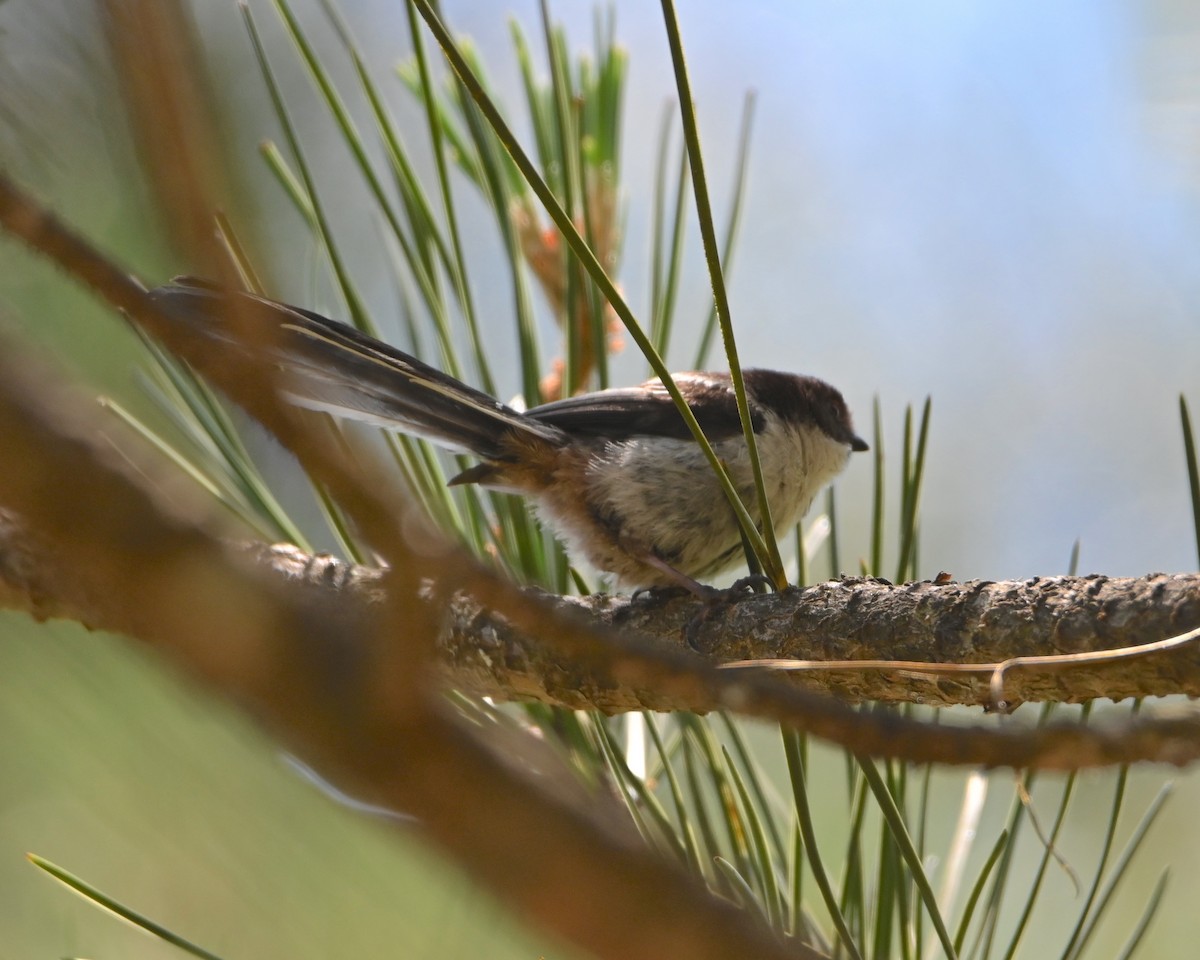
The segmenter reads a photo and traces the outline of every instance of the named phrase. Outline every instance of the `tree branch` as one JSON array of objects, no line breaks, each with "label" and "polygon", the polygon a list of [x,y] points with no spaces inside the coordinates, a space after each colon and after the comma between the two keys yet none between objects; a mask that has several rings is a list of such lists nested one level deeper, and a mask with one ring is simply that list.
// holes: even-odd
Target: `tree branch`
[{"label": "tree branch", "polygon": [[[689,598],[637,601],[620,596],[559,597],[538,593],[539,601],[570,616],[584,615],[598,627],[643,638],[657,649],[687,651],[696,640],[710,662],[800,660],[809,666],[787,675],[793,684],[850,701],[906,702],[933,705],[991,705],[990,683],[995,664],[1014,659],[1087,654],[1150,644],[1192,628],[1200,619],[1200,574],[1156,574],[1141,578],[1059,577],[1000,582],[888,584],[876,579],[850,578],[770,595],[751,595],[717,609],[695,626],[705,610]],[[708,711],[721,705],[713,698],[683,701],[661,690],[611,682],[608,672],[565,665],[560,649],[518,629],[465,593],[458,593],[447,605],[439,642],[440,670],[449,687],[502,700],[535,700],[564,707],[617,713],[638,709]],[[1200,697],[1200,641],[1165,651],[1110,661],[1021,665],[1004,676],[1005,702],[1072,702],[1181,694]],[[312,595],[309,601],[333,609],[349,630],[359,628],[382,597],[381,571],[283,545],[245,544],[241,548],[270,575]],[[45,585],[59,577],[52,559],[32,549],[20,530],[0,516],[0,590],[0,604],[47,616],[65,616],[95,625],[108,619],[102,609],[57,608]],[[904,661],[903,667],[825,669],[832,661]],[[976,667],[938,674],[942,665]]]},{"label": "tree branch", "polygon": [[[538,634],[526,633],[463,592],[446,603],[439,670],[448,686],[505,699],[534,699],[578,709],[595,708],[613,712],[635,709],[704,711],[725,708],[792,724],[855,750],[921,762],[1072,769],[1143,760],[1185,764],[1200,756],[1200,718],[1193,712],[1090,727],[1065,724],[1041,729],[930,726],[888,714],[859,714],[827,699],[793,688],[773,671],[754,675],[715,670],[682,648],[681,633],[697,611],[691,602],[633,603],[623,597],[560,598],[541,594],[529,599],[549,609]],[[307,554],[290,545],[242,545],[238,559],[251,561],[255,574],[305,613],[306,630],[317,637],[339,637],[337,659],[360,660],[359,645],[370,642],[384,586],[381,571]],[[102,591],[81,597],[72,591],[80,573],[63,567],[10,517],[0,513],[0,606],[26,610],[40,617],[68,616],[95,628],[123,629],[111,594]],[[818,615],[805,607],[808,593],[850,595],[863,588],[876,592],[881,616],[891,616],[889,601],[933,584],[891,587],[876,581],[842,581],[775,596],[748,598],[722,614],[737,623]],[[848,670],[788,675],[813,686],[833,677],[831,688],[855,696],[875,681],[886,700],[939,692],[944,703],[951,692],[964,695],[957,703],[985,702],[987,681],[934,681]],[[1124,632],[1109,635],[1114,642],[1130,641],[1170,614],[1172,603],[1131,614],[1149,596],[1169,595],[1176,606],[1189,602],[1200,585],[1200,576],[1155,577],[1104,581],[1113,598],[1127,603]],[[1025,693],[1057,683],[1065,699],[1106,696],[1107,668],[1089,664],[1074,670],[1012,677],[1011,686]],[[1194,647],[1178,651],[1134,661],[1160,693],[1187,692],[1197,684]],[[1011,601],[1018,588],[1070,600],[1070,591],[1096,582],[1096,578],[1056,578],[1035,583],[989,584]],[[601,653],[566,659],[556,638],[563,619],[576,638],[612,628],[600,635]],[[976,655],[1022,650],[977,637],[970,650]],[[855,652],[831,632],[818,643],[837,654]],[[979,585],[944,586],[946,604]],[[822,616],[835,620],[856,616],[852,610],[834,610],[826,599]],[[745,652],[735,633],[725,644],[734,656]],[[1124,684],[1126,669],[1112,670],[1114,684]],[[799,652],[815,652],[810,638]],[[1076,641],[1076,653],[1089,647]]]}]

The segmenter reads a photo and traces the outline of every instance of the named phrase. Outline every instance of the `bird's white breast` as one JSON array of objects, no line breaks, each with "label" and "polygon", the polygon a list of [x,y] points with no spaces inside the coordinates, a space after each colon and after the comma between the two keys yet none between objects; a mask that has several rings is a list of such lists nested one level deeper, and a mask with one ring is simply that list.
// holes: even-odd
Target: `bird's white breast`
[{"label": "bird's white breast", "polygon": [[[686,575],[701,579],[719,573],[741,559],[741,538],[734,512],[698,445],[689,440],[655,437],[635,437],[598,446],[589,460],[589,507],[594,515],[619,528],[619,537],[627,547],[648,549]],[[789,530],[808,508],[816,494],[844,467],[850,452],[847,445],[835,441],[814,425],[786,423],[771,415],[756,438],[775,532]],[[720,441],[714,447],[751,515],[757,517],[757,501],[748,451],[741,436]],[[629,560],[599,551],[560,511],[549,510],[546,517],[565,539],[599,568],[611,570],[626,579],[635,579],[645,571],[621,568]]]}]

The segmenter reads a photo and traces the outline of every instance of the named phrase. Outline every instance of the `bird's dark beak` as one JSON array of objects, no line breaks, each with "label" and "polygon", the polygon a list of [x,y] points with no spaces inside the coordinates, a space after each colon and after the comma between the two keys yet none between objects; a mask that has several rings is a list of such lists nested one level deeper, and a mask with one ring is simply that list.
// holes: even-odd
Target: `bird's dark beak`
[{"label": "bird's dark beak", "polygon": [[852,451],[857,452],[864,452],[870,449],[868,444],[861,438],[856,435],[851,435],[849,442]]}]

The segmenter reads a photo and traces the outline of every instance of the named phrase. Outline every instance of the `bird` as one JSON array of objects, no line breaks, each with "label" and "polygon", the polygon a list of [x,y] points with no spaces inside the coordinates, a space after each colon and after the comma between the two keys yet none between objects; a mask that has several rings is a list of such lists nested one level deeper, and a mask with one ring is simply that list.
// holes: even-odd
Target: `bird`
[{"label": "bird", "polygon": [[[733,567],[744,554],[742,534],[735,513],[691,431],[660,380],[571,396],[520,411],[382,341],[312,311],[190,277],[179,277],[148,292],[161,314],[190,334],[238,355],[239,361],[269,362],[278,368],[283,397],[297,406],[392,428],[474,456],[479,462],[451,478],[449,485],[475,484],[525,496],[540,519],[563,541],[569,556],[615,577],[619,585],[640,590],[681,587],[703,598],[713,594],[706,582]],[[765,369],[745,369],[744,386],[775,534],[790,529],[808,510],[815,496],[845,467],[852,452],[866,451],[841,392],[817,377]],[[753,517],[757,490],[729,372],[684,372],[671,376]],[[254,338],[245,336],[246,323],[256,325]]]}]

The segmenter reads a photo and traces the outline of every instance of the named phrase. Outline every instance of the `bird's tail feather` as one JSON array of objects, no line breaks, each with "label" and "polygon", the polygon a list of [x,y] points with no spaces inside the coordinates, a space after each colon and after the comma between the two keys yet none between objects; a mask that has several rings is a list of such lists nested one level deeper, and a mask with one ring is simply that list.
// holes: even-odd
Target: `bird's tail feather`
[{"label": "bird's tail feather", "polygon": [[[167,314],[209,340],[221,341],[242,353],[277,363],[282,373],[282,386],[291,403],[344,417],[396,427],[454,449],[492,460],[503,456],[502,438],[516,433],[556,445],[563,440],[559,429],[529,418],[493,398],[352,327],[305,310],[255,296],[228,291],[192,278],[177,278],[171,283],[150,291],[150,296]],[[264,324],[263,334],[252,347],[234,332],[241,323]]]}]

